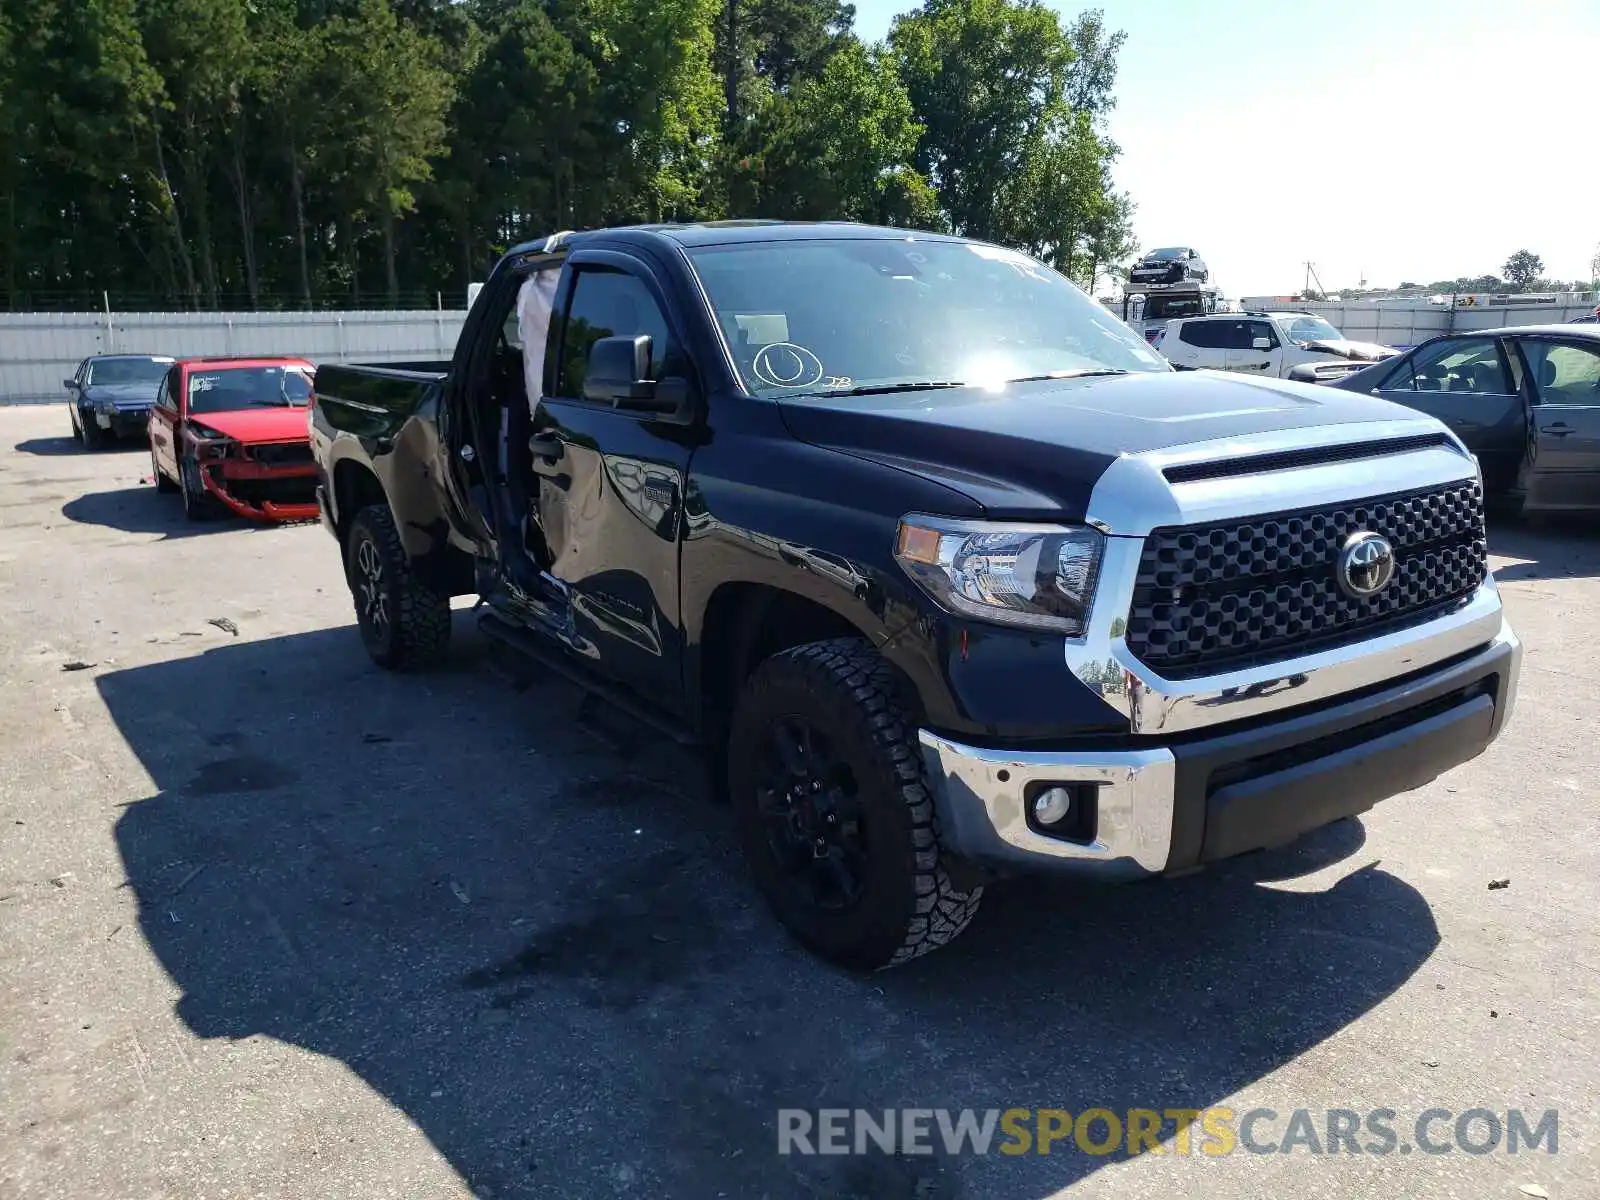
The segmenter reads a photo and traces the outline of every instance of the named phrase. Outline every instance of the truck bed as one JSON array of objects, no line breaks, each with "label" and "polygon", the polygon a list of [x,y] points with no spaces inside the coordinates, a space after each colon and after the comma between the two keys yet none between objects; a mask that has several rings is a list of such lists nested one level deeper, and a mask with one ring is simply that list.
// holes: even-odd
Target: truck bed
[{"label": "truck bed", "polygon": [[330,364],[317,367],[313,384],[317,407],[332,428],[363,436],[391,434],[437,392],[450,367],[447,361],[367,364]]}]

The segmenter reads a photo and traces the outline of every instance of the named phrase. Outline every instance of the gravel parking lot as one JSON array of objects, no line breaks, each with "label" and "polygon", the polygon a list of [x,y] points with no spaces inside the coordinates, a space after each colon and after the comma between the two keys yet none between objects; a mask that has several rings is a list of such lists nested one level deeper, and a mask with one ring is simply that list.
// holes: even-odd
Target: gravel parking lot
[{"label": "gravel parking lot", "polygon": [[[957,945],[905,969],[860,979],[823,966],[788,942],[747,885],[723,811],[705,800],[696,762],[554,682],[499,676],[464,610],[451,666],[417,677],[380,673],[362,652],[332,541],[318,528],[184,523],[175,497],[156,495],[142,447],[83,454],[57,407],[0,410],[0,1195],[22,1197],[867,1197],[891,1200],[1053,1196],[1600,1197],[1600,742],[1590,722],[1600,705],[1600,535],[1496,523],[1490,548],[1526,652],[1518,713],[1504,739],[1468,767],[1292,847],[1188,878],[1109,890],[1030,880],[993,889],[975,925]],[[1235,1109],[1395,1109],[1401,1129],[1426,1109],[1559,1110],[1558,1152],[1090,1156],[1061,1142],[1050,1155],[779,1157],[778,1108],[1208,1108]]]}]

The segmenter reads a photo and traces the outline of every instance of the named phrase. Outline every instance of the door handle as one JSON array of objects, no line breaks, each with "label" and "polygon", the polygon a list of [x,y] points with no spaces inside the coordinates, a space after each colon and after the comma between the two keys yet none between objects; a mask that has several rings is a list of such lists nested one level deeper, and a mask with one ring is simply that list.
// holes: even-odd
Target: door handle
[{"label": "door handle", "polygon": [[555,462],[563,456],[565,448],[564,443],[555,433],[545,432],[531,436],[528,443],[530,451],[536,458],[546,462]]},{"label": "door handle", "polygon": [[1563,422],[1550,425],[1545,428],[1544,432],[1562,437],[1566,436],[1573,431],[1571,426]]}]

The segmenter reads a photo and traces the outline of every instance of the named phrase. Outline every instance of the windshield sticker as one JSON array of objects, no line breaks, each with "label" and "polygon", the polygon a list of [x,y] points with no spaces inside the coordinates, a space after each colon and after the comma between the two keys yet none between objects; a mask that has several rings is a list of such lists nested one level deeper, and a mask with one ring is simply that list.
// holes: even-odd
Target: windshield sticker
[{"label": "windshield sticker", "polygon": [[751,370],[761,382],[774,387],[800,387],[813,386],[825,377],[821,362],[812,351],[795,343],[776,342],[764,346],[755,356]]},{"label": "windshield sticker", "polygon": [[220,382],[220,375],[197,375],[190,378],[190,393],[195,394],[214,390]]}]

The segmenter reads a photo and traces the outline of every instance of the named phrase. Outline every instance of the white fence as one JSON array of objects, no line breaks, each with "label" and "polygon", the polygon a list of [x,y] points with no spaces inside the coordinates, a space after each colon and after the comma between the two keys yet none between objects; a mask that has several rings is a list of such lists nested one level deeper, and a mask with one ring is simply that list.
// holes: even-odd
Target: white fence
[{"label": "white fence", "polygon": [[79,362],[92,354],[143,353],[178,356],[293,355],[319,362],[433,360],[450,358],[466,313],[458,310],[292,313],[34,313],[0,314],[0,404],[66,399],[62,380],[73,374]]},{"label": "white fence", "polygon": [[1394,307],[1375,302],[1296,303],[1284,307],[1320,314],[1350,339],[1400,347],[1412,346],[1440,333],[1504,327],[1562,323],[1593,312],[1594,300],[1584,302],[1539,306],[1452,307],[1447,305]]}]

